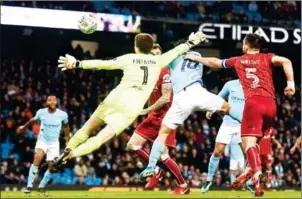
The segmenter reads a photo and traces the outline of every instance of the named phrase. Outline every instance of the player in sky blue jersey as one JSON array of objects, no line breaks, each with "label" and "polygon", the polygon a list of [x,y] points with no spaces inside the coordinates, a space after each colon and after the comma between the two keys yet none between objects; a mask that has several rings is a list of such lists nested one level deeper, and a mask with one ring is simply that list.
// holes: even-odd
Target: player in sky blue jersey
[{"label": "player in sky blue jersey", "polygon": [[234,136],[231,141],[228,145],[226,145],[224,153],[225,153],[225,156],[230,157],[230,165],[229,167],[230,171],[230,175],[231,183],[235,181],[237,173],[239,173],[240,174],[244,172],[245,164],[245,162],[243,152],[240,145],[239,146],[238,141],[236,137]]},{"label": "player in sky blue jersey", "polygon": [[48,163],[48,169],[38,187],[40,192],[45,192],[45,187],[50,180],[54,171],[51,166],[51,162],[54,158],[59,156],[59,138],[62,126],[63,124],[63,128],[65,135],[66,142],[68,142],[70,137],[70,131],[68,123],[68,117],[67,113],[61,110],[56,108],[57,104],[57,98],[54,96],[48,96],[46,103],[48,108],[43,108],[38,110],[35,116],[24,125],[19,127],[16,131],[20,132],[24,131],[28,126],[37,121],[40,121],[40,130],[39,134],[35,148],[34,159],[29,171],[28,182],[27,187],[24,193],[29,194],[33,187],[35,176],[38,172],[38,168],[45,155],[47,155],[46,160]]},{"label": "player in sky blue jersey", "polygon": [[185,120],[194,110],[215,112],[218,111],[228,114],[240,121],[241,117],[238,112],[234,111],[228,103],[221,97],[207,91],[203,86],[202,76],[203,74],[203,65],[189,60],[184,59],[184,56],[190,54],[201,57],[200,53],[193,51],[189,51],[173,60],[168,66],[170,68],[173,92],[173,100],[172,105],[165,116],[163,120],[159,134],[154,143],[152,148],[148,166],[139,176],[139,178],[143,178],[153,176],[155,172],[154,169],[157,162],[163,152],[166,140],[169,134],[185,121]]},{"label": "player in sky blue jersey", "polygon": [[[240,157],[240,162],[236,162],[233,161],[231,169],[237,170],[237,168],[234,169],[234,164],[238,165],[243,169],[244,159],[241,148],[240,148],[239,144],[241,144],[241,132],[240,134],[241,123],[238,121],[227,115],[224,115],[223,122],[220,127],[218,134],[216,138],[216,142],[214,151],[210,159],[208,167],[208,172],[207,181],[204,185],[201,190],[202,193],[208,192],[209,189],[212,184],[214,174],[218,167],[220,158],[223,154],[225,150],[226,145],[230,144],[231,142],[236,144],[239,150],[237,154],[235,150],[231,150],[232,155],[236,155],[236,156]],[[242,85],[238,79],[237,80],[233,80],[226,83],[223,88],[218,95],[223,98],[227,98],[229,103],[233,110],[237,112],[242,119],[242,117],[245,101]],[[206,115],[209,120],[211,118],[212,112],[207,112]],[[231,176],[231,180],[235,180],[236,176]]]}]

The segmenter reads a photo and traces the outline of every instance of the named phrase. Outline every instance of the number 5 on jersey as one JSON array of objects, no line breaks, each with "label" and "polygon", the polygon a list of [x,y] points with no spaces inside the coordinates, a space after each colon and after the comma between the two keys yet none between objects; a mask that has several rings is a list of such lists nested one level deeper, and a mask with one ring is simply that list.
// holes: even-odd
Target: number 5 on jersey
[{"label": "number 5 on jersey", "polygon": [[245,69],[246,73],[246,78],[251,79],[253,79],[253,81],[251,85],[251,88],[255,88],[259,87],[259,77],[254,74],[257,70],[257,68],[247,68]]}]

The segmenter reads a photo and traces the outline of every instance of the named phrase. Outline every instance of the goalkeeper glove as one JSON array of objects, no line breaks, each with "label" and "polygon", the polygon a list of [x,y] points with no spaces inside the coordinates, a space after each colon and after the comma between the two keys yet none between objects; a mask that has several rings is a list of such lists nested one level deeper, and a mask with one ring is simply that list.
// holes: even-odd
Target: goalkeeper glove
[{"label": "goalkeeper glove", "polygon": [[192,32],[189,36],[188,41],[186,42],[189,46],[190,48],[199,44],[199,43],[207,41],[207,39],[206,35],[199,31],[195,32],[197,33]]},{"label": "goalkeeper glove", "polygon": [[79,68],[80,66],[80,61],[75,59],[76,58],[70,55],[66,54],[64,58],[64,56],[60,56],[58,61],[59,65],[57,66],[62,70],[60,71],[64,71],[70,69]]}]

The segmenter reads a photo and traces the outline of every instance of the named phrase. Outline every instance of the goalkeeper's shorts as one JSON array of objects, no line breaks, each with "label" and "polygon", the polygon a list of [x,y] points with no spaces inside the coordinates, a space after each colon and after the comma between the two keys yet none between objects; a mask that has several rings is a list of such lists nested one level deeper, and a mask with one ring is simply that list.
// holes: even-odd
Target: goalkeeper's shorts
[{"label": "goalkeeper's shorts", "polygon": [[93,114],[96,117],[102,120],[113,129],[116,135],[118,135],[125,129],[133,123],[135,119],[136,119],[143,109],[146,100],[134,89],[133,91],[129,90],[125,91],[117,88],[112,91],[107,97],[98,107]]}]

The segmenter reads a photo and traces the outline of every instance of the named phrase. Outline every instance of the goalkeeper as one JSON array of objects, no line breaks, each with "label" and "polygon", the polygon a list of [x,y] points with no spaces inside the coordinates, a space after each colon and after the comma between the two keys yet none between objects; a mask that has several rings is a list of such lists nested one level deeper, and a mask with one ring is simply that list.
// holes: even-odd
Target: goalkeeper
[{"label": "goalkeeper", "polygon": [[[161,55],[157,56],[150,54],[154,43],[152,36],[148,34],[143,33],[136,35],[134,45],[135,53],[123,55],[112,60],[92,60],[78,61],[72,56],[66,54],[66,57],[61,56],[58,61],[62,71],[78,68],[84,69],[105,70],[113,70],[118,69],[123,70],[123,76],[120,83],[107,97],[98,107],[85,124],[75,134],[71,139],[63,153],[55,160],[54,165],[59,166],[64,160],[89,154],[119,134],[133,122],[142,111],[144,106],[150,95],[160,74],[161,68],[169,64],[174,59],[188,50],[192,47],[206,40],[206,36],[200,32],[191,33],[187,42],[179,45],[173,49]],[[99,127],[107,124],[96,136],[90,137],[91,133]]]}]

